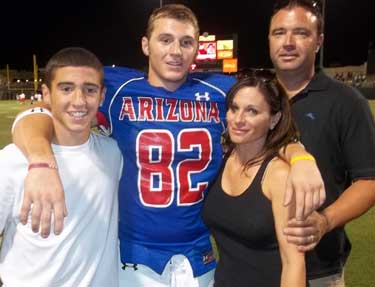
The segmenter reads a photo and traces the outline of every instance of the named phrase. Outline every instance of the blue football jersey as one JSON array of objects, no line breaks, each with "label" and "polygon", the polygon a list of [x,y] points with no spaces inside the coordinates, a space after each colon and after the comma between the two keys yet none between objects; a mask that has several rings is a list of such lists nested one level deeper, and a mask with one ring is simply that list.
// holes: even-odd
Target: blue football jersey
[{"label": "blue football jersey", "polygon": [[216,176],[222,161],[221,137],[225,127],[225,94],[236,79],[224,75],[203,73],[189,74],[187,80],[178,90],[171,92],[159,87],[150,86],[144,73],[130,69],[105,67],[105,83],[107,90],[105,101],[100,109],[105,115],[110,125],[110,135],[116,139],[123,155],[124,161],[123,174],[120,182],[119,199],[120,216],[119,231],[121,258],[122,262],[144,264],[161,274],[168,260],[175,254],[183,254],[190,260],[195,276],[200,276],[215,267],[208,231],[201,218],[202,203],[209,186]]}]

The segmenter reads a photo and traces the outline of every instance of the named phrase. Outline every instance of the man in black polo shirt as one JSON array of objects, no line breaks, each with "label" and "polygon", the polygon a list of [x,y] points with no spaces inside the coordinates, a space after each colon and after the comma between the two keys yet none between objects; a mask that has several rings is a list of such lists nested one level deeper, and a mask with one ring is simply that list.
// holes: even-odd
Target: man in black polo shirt
[{"label": "man in black polo shirt", "polygon": [[312,237],[310,248],[315,246],[314,250],[306,253],[307,271],[310,287],[332,287],[345,286],[343,275],[343,267],[352,248],[344,230],[344,225],[369,210],[375,204],[375,126],[367,100],[354,89],[328,77],[321,71],[316,71],[314,66],[316,55],[323,42],[323,21],[322,16],[314,3],[308,0],[277,1],[271,20],[269,33],[270,55],[275,68],[277,78],[286,91],[291,101],[293,114],[301,135],[301,140],[307,150],[315,156],[324,180],[327,194],[327,199],[320,211],[307,221],[301,222],[291,220],[289,226],[285,231],[290,242],[300,243],[294,235],[307,229],[319,227],[318,239]]}]

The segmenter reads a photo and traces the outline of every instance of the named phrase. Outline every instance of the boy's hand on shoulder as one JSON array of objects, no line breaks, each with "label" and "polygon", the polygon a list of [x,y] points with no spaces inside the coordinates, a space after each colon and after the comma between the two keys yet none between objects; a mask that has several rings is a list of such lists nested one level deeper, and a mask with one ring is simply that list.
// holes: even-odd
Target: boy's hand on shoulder
[{"label": "boy's hand on shoulder", "polygon": [[290,170],[290,175],[287,182],[287,189],[284,204],[289,205],[295,198],[296,206],[296,212],[295,217],[299,220],[303,220],[324,203],[326,196],[323,179],[322,178],[319,170],[315,161],[311,160],[299,160],[292,164]]},{"label": "boy's hand on shoulder", "polygon": [[31,210],[31,224],[33,232],[41,232],[41,236],[45,238],[49,236],[51,228],[52,213],[54,220],[54,233],[57,235],[62,232],[64,223],[64,217],[67,216],[67,210],[65,204],[65,198],[62,184],[57,169],[54,168],[48,167],[39,167],[30,169],[25,179],[24,186],[24,196],[20,214],[20,220],[22,224],[26,224],[28,220],[28,216]]}]

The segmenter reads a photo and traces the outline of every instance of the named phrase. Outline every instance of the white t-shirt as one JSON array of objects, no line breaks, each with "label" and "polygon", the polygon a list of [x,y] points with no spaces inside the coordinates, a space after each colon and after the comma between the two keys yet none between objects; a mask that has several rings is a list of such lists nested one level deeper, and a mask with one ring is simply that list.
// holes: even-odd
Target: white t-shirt
[{"label": "white t-shirt", "polygon": [[39,233],[33,233],[31,229],[31,219],[25,226],[19,223],[19,213],[23,196],[23,184],[27,171],[27,163],[26,159],[16,146],[12,144],[5,147],[0,153],[0,233],[4,230],[3,244],[0,255],[0,276],[5,286],[29,287],[85,287],[90,286],[105,287],[118,287],[118,196],[117,192],[122,166],[122,156],[115,141],[109,138],[92,134],[85,144],[78,146],[63,146],[53,145],[53,148],[64,188],[68,214],[64,222],[64,231],[58,236],[52,234],[46,239],[42,238]]}]

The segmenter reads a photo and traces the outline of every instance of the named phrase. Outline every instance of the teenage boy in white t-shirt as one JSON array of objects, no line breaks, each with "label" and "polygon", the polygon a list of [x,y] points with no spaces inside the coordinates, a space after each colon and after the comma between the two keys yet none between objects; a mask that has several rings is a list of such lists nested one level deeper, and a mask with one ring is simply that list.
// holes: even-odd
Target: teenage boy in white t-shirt
[{"label": "teenage boy in white t-shirt", "polygon": [[[73,287],[118,286],[118,248],[117,239],[118,217],[117,189],[122,167],[122,157],[115,140],[91,133],[91,123],[104,97],[103,74],[102,65],[95,55],[82,48],[73,47],[61,50],[50,59],[46,67],[45,83],[42,87],[43,99],[51,106],[51,113],[41,108],[35,108],[24,113],[42,113],[52,116],[55,133],[53,141],[54,154],[57,160],[57,167],[45,161],[28,164],[27,159],[15,145],[11,144],[0,151],[0,233],[4,231],[3,244],[0,255],[0,276],[4,286],[46,286]],[[53,235],[43,239],[39,233],[33,233],[31,229],[31,214],[26,226],[20,223],[18,216],[23,198],[24,178],[29,170],[58,168],[65,191],[65,198],[69,212],[65,221],[65,228],[59,236]]]}]

